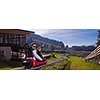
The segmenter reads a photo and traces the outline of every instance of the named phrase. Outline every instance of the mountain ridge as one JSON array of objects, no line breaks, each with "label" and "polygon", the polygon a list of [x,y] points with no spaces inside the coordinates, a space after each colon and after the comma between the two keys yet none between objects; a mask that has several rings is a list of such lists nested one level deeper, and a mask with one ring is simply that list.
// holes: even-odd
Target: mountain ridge
[{"label": "mountain ridge", "polygon": [[31,44],[33,42],[31,41],[36,41],[37,45],[40,46],[42,42],[43,43],[45,44],[45,48],[48,49],[46,48],[50,49],[50,46],[54,46],[56,50],[57,49],[61,49],[65,48],[65,46],[63,42],[61,41],[59,41],[52,39],[47,38],[37,34],[33,33],[28,37],[28,43]]}]

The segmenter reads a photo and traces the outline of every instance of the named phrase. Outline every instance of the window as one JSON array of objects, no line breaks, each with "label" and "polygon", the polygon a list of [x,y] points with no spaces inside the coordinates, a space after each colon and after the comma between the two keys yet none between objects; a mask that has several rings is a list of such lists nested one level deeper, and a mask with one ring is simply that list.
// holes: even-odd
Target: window
[{"label": "window", "polygon": [[0,33],[0,43],[7,44],[14,44],[21,45],[21,46],[26,43],[26,35],[22,34],[10,33]]},{"label": "window", "polygon": [[3,43],[3,36],[1,32],[0,35],[0,43]]},{"label": "window", "polygon": [[18,33],[16,36],[16,44],[20,44],[20,35]]},{"label": "window", "polygon": [[20,45],[22,45],[26,43],[26,36],[24,35],[20,35]]},{"label": "window", "polygon": [[3,43],[3,39],[4,38],[0,37],[0,43]]},{"label": "window", "polygon": [[0,51],[0,57],[4,57],[4,51]]}]

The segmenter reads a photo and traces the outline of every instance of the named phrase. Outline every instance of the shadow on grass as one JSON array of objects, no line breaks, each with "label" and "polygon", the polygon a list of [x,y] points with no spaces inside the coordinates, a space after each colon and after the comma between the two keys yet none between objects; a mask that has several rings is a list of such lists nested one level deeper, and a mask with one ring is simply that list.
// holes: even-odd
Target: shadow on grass
[{"label": "shadow on grass", "polygon": [[22,65],[23,64],[19,61],[0,61],[0,70],[6,70],[18,67],[21,67]]}]

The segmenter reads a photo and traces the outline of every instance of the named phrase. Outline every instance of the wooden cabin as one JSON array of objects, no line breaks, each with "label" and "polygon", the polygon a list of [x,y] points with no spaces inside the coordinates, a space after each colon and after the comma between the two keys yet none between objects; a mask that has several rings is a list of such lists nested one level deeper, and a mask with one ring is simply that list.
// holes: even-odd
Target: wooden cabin
[{"label": "wooden cabin", "polygon": [[0,60],[3,59],[7,60],[11,59],[12,55],[12,52],[18,52],[20,48],[22,48],[25,43],[27,43],[28,36],[32,33],[33,33],[35,32],[25,30],[17,29],[0,29]]}]

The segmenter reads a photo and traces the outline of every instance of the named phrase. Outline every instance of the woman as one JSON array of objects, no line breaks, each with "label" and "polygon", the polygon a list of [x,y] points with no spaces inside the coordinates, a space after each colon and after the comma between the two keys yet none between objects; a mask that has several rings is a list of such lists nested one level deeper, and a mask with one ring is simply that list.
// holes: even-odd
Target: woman
[{"label": "woman", "polygon": [[34,41],[32,44],[32,50],[33,54],[36,59],[36,60],[41,62],[45,60],[44,59],[41,53],[41,48],[36,49],[36,43]]},{"label": "woman", "polygon": [[25,44],[24,47],[22,55],[23,54],[22,60],[23,58],[23,61],[22,62],[25,67],[23,68],[26,69],[31,69],[32,65],[32,62],[29,60],[26,59],[32,59],[33,58],[33,54],[31,49],[28,44]]}]

